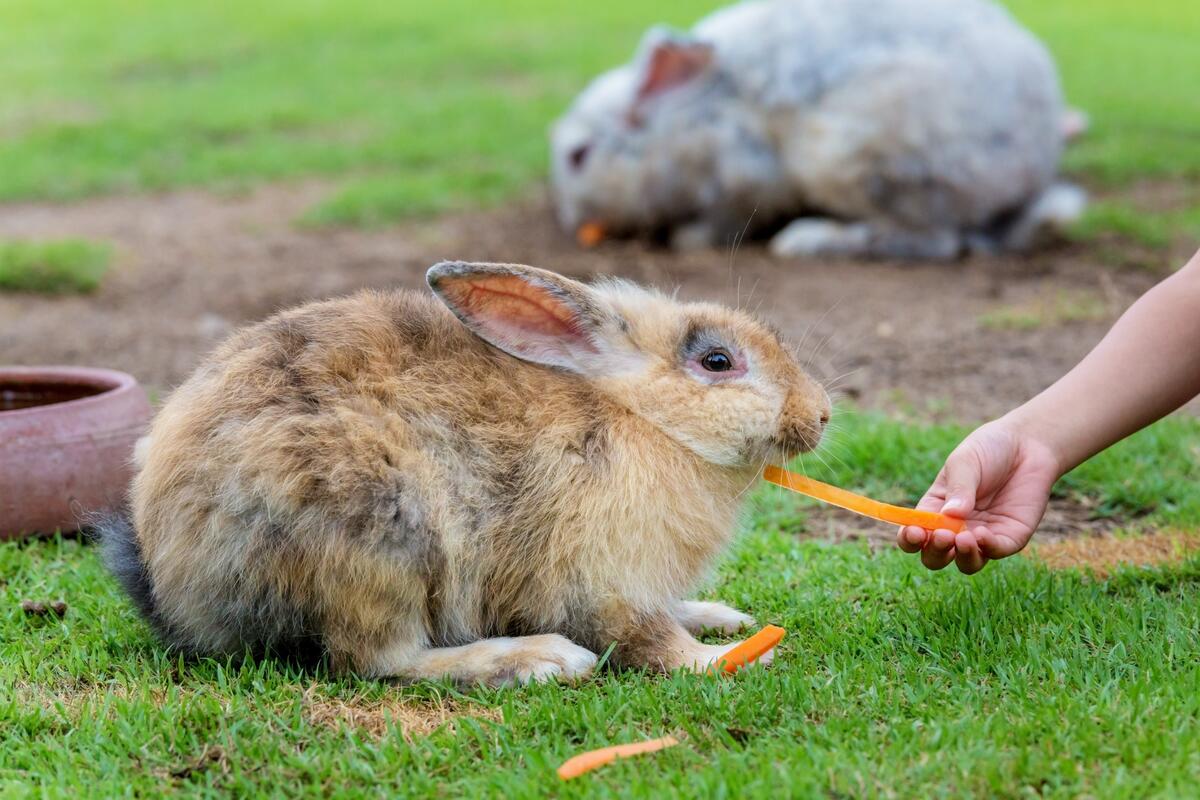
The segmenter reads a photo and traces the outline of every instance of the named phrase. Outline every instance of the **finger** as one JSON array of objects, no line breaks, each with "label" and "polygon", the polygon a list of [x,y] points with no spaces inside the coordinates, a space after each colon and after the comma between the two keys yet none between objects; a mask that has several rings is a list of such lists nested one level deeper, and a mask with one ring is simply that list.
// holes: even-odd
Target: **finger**
[{"label": "finger", "polygon": [[955,554],[953,548],[944,551],[927,548],[922,551],[921,558],[922,564],[927,568],[931,570],[940,570],[944,568],[954,560]]},{"label": "finger", "polygon": [[965,531],[956,535],[955,544],[955,563],[961,573],[969,575],[979,572],[986,564],[987,559],[981,551],[975,535],[969,531]]},{"label": "finger", "polygon": [[946,479],[944,467],[937,475],[933,482],[915,507],[920,510],[939,511],[946,499]]},{"label": "finger", "polygon": [[917,526],[908,526],[899,528],[897,535],[897,543],[900,549],[908,553],[915,553],[921,550],[925,546],[927,535],[927,531]]},{"label": "finger", "polygon": [[966,518],[975,507],[977,491],[981,478],[980,465],[974,457],[952,453],[945,466],[946,500],[939,511],[960,518]]},{"label": "finger", "polygon": [[922,553],[922,562],[927,568],[935,570],[942,569],[954,560],[955,552],[954,553],[955,534],[949,530],[942,529],[931,532]]},{"label": "finger", "polygon": [[1010,536],[999,534],[986,527],[979,527],[973,531],[980,551],[987,559],[999,559],[1013,555],[1023,549],[1028,539],[1019,541]]},{"label": "finger", "polygon": [[929,533],[926,542],[925,549],[937,552],[945,552],[953,548],[955,543],[955,533],[946,529],[938,529]]},{"label": "finger", "polygon": [[929,489],[915,507],[916,509],[926,511],[939,511],[945,503],[947,498],[944,490],[939,488],[935,485]]}]

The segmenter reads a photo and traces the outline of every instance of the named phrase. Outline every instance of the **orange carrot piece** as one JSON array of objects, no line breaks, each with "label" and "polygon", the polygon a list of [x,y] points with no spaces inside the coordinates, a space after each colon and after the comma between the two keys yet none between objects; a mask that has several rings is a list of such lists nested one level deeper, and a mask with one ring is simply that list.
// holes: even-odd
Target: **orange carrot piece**
[{"label": "orange carrot piece", "polygon": [[579,226],[576,232],[577,241],[582,247],[591,248],[596,246],[601,243],[605,237],[606,232],[604,227],[601,223],[595,222],[587,222]]},{"label": "orange carrot piece", "polygon": [[719,662],[720,668],[726,673],[731,674],[755,661],[776,646],[786,633],[785,629],[772,625],[767,625],[761,630],[745,640],[722,656]]},{"label": "orange carrot piece", "polygon": [[911,509],[879,502],[831,485],[805,477],[772,465],[765,468],[763,476],[767,481],[867,517],[902,526],[917,526],[927,530],[946,529],[956,533],[961,531],[965,524],[964,520],[934,512]]},{"label": "orange carrot piece", "polygon": [[567,760],[556,771],[561,780],[570,780],[618,759],[657,751],[679,744],[678,740],[670,735],[661,738],[607,747],[582,753]]}]

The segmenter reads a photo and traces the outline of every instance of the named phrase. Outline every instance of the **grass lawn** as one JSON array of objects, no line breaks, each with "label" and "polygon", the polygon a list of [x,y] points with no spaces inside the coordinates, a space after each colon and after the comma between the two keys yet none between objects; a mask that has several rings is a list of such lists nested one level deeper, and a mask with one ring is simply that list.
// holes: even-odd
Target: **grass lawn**
[{"label": "grass lawn", "polygon": [[106,246],[81,240],[71,239],[45,242],[0,241],[0,290],[32,292],[47,294],[85,293],[96,289],[108,267],[112,251]]},{"label": "grass lawn", "polygon": [[[592,75],[627,58],[650,21],[687,25],[720,2],[681,0],[646,4],[623,0],[586,7],[543,0],[483,4],[460,0],[421,4],[353,0],[337,3],[217,0],[201,3],[112,0],[4,1],[0,39],[0,70],[11,90],[0,93],[0,200],[76,197],[99,193],[195,185],[231,189],[262,181],[320,176],[345,187],[307,216],[306,221],[372,224],[467,203],[496,202],[546,173],[546,126]],[[1193,86],[1200,69],[1200,19],[1191,0],[1132,3],[1127,0],[1009,0],[1018,16],[1047,40],[1060,62],[1069,99],[1093,115],[1094,130],[1068,154],[1067,167],[1092,181],[1119,182],[1142,176],[1200,176],[1200,95]]]},{"label": "grass lawn", "polygon": [[[300,673],[275,661],[182,663],[163,653],[100,566],[93,549],[70,539],[0,546],[0,797],[156,796],[172,791],[203,796],[579,796],[1181,796],[1200,782],[1200,560],[1152,569],[1124,569],[1105,581],[1050,571],[1027,557],[994,564],[975,578],[927,571],[899,552],[802,540],[812,504],[765,485],[754,495],[745,533],[708,592],[789,630],[773,667],[731,679],[603,673],[584,686],[460,692],[436,684],[410,687]],[[373,224],[470,203],[498,202],[545,174],[545,127],[592,74],[627,57],[650,19],[686,24],[717,3],[620,1],[586,6],[531,0],[497,3],[149,2],[145,0],[0,0],[0,201],[60,199],[191,186],[231,192],[263,181],[321,178],[342,187],[305,222]],[[1013,0],[1009,5],[1055,49],[1072,102],[1092,112],[1095,130],[1068,155],[1067,169],[1098,185],[1118,185],[1140,176],[1200,180],[1200,96],[1192,85],[1200,69],[1200,19],[1191,0]],[[1172,418],[1068,475],[1057,489],[1136,529],[1200,526],[1200,421]],[[963,430],[848,414],[836,444],[804,464],[809,473],[896,503],[915,501]],[[578,750],[668,733],[686,736],[685,745],[559,786],[552,768]],[[1200,230],[1200,209],[1180,208],[1155,217],[1116,201],[1099,207],[1083,233],[1115,230],[1157,247],[1180,228]],[[19,602],[61,598],[71,606],[65,617],[26,615]],[[101,263],[49,249],[38,263]],[[0,263],[29,263],[28,252],[0,245]],[[1041,313],[1085,314],[1067,301]],[[1020,328],[1025,318],[1015,312],[994,325]]]},{"label": "grass lawn", "polygon": [[[439,684],[408,687],[301,673],[272,660],[238,665],[211,661],[186,664],[164,655],[99,564],[94,549],[69,540],[0,545],[0,796],[156,795],[172,789],[203,795],[453,796],[814,796],[1181,796],[1200,781],[1200,559],[1157,569],[1123,569],[1105,582],[1046,569],[1027,557],[994,564],[974,578],[927,571],[897,551],[800,540],[811,503],[764,484],[753,499],[748,530],[717,576],[710,594],[789,629],[773,667],[728,679],[607,672],[579,687],[537,686],[517,690],[460,692]],[[1059,491],[1097,499],[1097,513],[1138,516],[1140,526],[1196,526],[1200,521],[1200,421],[1177,418],[1137,436],[1066,478]],[[848,416],[838,442],[809,472],[898,501],[911,502],[960,430],[899,425],[874,416]],[[552,769],[581,749],[668,733],[687,737],[681,748],[610,767],[561,787]],[[404,740],[404,716],[423,710],[463,713],[431,735]],[[61,598],[71,605],[65,618],[25,616],[20,600]],[[330,707],[350,721],[330,724]]]}]

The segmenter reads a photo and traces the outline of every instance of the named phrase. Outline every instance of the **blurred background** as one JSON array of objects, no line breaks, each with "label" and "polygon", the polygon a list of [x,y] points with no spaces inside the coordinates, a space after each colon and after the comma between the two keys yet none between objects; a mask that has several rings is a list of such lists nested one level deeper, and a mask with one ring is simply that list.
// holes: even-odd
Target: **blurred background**
[{"label": "blurred background", "polygon": [[753,306],[805,342],[814,368],[859,403],[924,416],[974,420],[1005,409],[1048,383],[1087,349],[1131,299],[1185,259],[1200,241],[1200,14],[1193,0],[1010,0],[1007,7],[1050,46],[1062,72],[1067,100],[1091,115],[1091,130],[1065,153],[1065,174],[1090,189],[1092,204],[1068,243],[1026,258],[972,258],[952,265],[774,261],[754,242],[680,256],[637,243],[612,243],[584,253],[553,225],[545,189],[548,126],[595,74],[629,59],[644,30],[661,21],[686,28],[720,3],[673,1],[647,5],[629,0],[583,6],[538,0],[485,4],[469,2],[156,2],[51,0],[0,4],[0,362],[88,364],[126,369],[158,393],[181,381],[204,352],[236,325],[303,300],[371,286],[418,286],[423,269],[440,257],[517,260],[580,275],[610,272]]}]

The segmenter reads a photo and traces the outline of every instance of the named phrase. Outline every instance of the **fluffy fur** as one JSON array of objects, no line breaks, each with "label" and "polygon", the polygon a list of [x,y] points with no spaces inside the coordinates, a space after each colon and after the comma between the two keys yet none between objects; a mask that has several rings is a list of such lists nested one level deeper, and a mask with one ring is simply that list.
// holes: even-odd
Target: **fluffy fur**
[{"label": "fluffy fur", "polygon": [[648,32],[633,62],[598,77],[553,127],[552,168],[558,216],[568,230],[592,222],[615,234],[665,233],[677,244],[724,244],[744,230],[773,232],[790,223],[773,241],[772,250],[781,255],[814,254],[950,258],[967,248],[1020,250],[1035,245],[1047,229],[1067,223],[1082,212],[1085,198],[1077,188],[1053,183],[1065,135],[1079,132],[1083,116],[1064,110],[1055,64],[1042,44],[991,0],[749,0],[712,13],[686,34],[658,28]]},{"label": "fluffy fur", "polygon": [[[703,668],[727,648],[700,644],[689,633],[707,627],[731,631],[750,618],[722,605],[682,602],[734,532],[739,498],[768,458],[814,447],[829,413],[828,397],[802,371],[776,334],[744,313],[713,305],[683,303],[621,282],[590,287],[529,266],[446,263],[429,271],[436,298],[408,292],[366,293],[289,310],[231,336],[164,404],[137,455],[139,470],[132,486],[132,529],[114,528],[104,537],[115,571],[167,642],[190,653],[224,654],[318,645],[337,669],[414,679],[440,676],[494,684],[587,674],[601,651],[615,641],[615,663],[663,669]],[[705,372],[700,359],[715,348],[732,356],[729,374]]]}]

